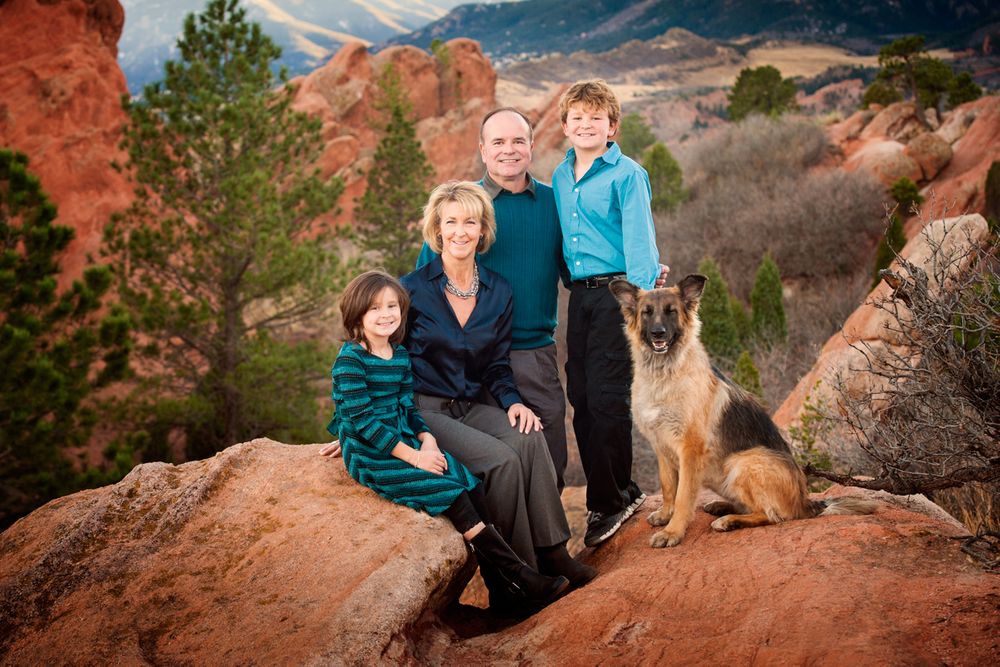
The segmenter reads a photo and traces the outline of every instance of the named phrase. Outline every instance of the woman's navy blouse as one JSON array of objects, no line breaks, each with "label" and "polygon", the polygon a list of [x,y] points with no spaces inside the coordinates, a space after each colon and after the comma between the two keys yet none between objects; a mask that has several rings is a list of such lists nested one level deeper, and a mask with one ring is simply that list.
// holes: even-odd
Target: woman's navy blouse
[{"label": "woman's navy blouse", "polygon": [[440,257],[400,279],[411,296],[405,345],[411,357],[415,392],[449,399],[478,400],[483,389],[489,391],[503,409],[522,401],[515,384],[509,358],[512,327],[512,291],[506,279],[478,264],[480,284],[476,305],[464,327],[460,325],[445,295],[446,277]]}]

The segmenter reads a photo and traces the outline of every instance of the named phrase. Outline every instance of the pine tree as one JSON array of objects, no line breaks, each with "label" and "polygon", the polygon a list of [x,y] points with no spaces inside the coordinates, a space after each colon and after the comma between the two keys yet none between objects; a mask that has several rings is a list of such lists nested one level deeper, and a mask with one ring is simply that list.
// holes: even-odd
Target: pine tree
[{"label": "pine tree", "polygon": [[741,120],[753,113],[771,116],[777,116],[787,111],[797,109],[795,98],[797,90],[791,79],[783,79],[779,70],[769,64],[755,68],[744,68],[739,74],[731,92],[728,96],[730,117],[735,121]]},{"label": "pine tree", "polygon": [[740,299],[731,293],[729,301],[731,317],[740,343],[745,345],[749,342],[752,336],[752,327],[749,313]]},{"label": "pine tree", "polygon": [[996,222],[1000,221],[1000,161],[993,161],[987,172],[984,191],[985,196],[984,209],[984,215],[996,225]]},{"label": "pine tree", "polygon": [[770,255],[766,254],[758,268],[751,294],[751,325],[755,338],[765,344],[784,342],[787,338],[787,325],[782,300],[782,286],[778,267]]},{"label": "pine tree", "polygon": [[176,429],[184,433],[189,457],[203,457],[230,445],[264,434],[283,439],[318,438],[316,391],[308,379],[320,380],[330,357],[314,344],[290,345],[281,338],[289,327],[327,311],[342,275],[326,230],[316,224],[316,217],[333,209],[344,186],[335,178],[323,180],[312,165],[322,149],[318,121],[292,109],[293,90],[283,69],[275,78],[271,67],[281,52],[255,23],[248,23],[237,0],[211,0],[201,15],[187,15],[178,45],[179,60],[166,63],[164,80],[147,86],[139,99],[123,102],[129,118],[123,142],[136,186],[136,201],[125,213],[113,217],[106,230],[107,253],[116,259],[119,293],[141,328],[146,372],[142,386],[149,432],[160,439]]},{"label": "pine tree", "polygon": [[736,362],[732,377],[732,381],[763,402],[763,390],[760,378],[760,374],[751,356],[748,351],[744,349],[740,354]]},{"label": "pine tree", "polygon": [[668,212],[672,211],[687,198],[687,193],[683,186],[683,175],[679,165],[665,145],[661,143],[655,143],[646,153],[643,165],[648,174],[652,192],[651,208],[658,212]]},{"label": "pine tree", "polygon": [[897,212],[903,215],[908,215],[912,213],[915,207],[923,203],[925,199],[920,195],[918,186],[911,180],[904,176],[895,181],[890,188],[890,193],[897,203]]},{"label": "pine tree", "polygon": [[881,280],[880,271],[888,267],[905,245],[907,241],[901,219],[897,214],[893,213],[890,217],[889,224],[877,247],[873,277],[872,290]]},{"label": "pine tree", "polygon": [[862,104],[863,108],[867,108],[872,104],[878,104],[882,106],[887,106],[891,104],[902,100],[902,96],[896,88],[884,81],[876,79],[866,88],[862,98]]},{"label": "pine tree", "polygon": [[721,363],[731,362],[739,352],[740,347],[738,333],[732,319],[728,287],[716,263],[710,258],[704,258],[698,267],[698,272],[708,278],[705,288],[700,301],[699,314],[702,324],[700,339],[713,359]]},{"label": "pine tree", "polygon": [[120,309],[112,306],[100,315],[113,276],[107,266],[90,266],[65,292],[57,292],[58,257],[74,237],[73,228],[56,224],[57,210],[29,169],[26,155],[0,148],[0,356],[0,502],[0,529],[52,497],[76,490],[82,483],[65,456],[65,448],[86,444],[97,416],[88,400],[93,391],[127,374],[129,350],[129,320]]},{"label": "pine tree", "polygon": [[622,153],[639,162],[648,147],[657,141],[648,124],[640,114],[632,112],[622,117],[617,135],[615,138]]},{"label": "pine tree", "polygon": [[948,105],[953,108],[965,103],[979,99],[983,93],[982,89],[974,80],[969,72],[961,72],[952,79],[948,89]]},{"label": "pine tree", "polygon": [[388,118],[382,128],[383,134],[376,149],[373,164],[367,176],[367,188],[356,211],[356,230],[360,248],[375,255],[373,265],[380,266],[393,275],[400,276],[413,271],[422,243],[420,225],[422,210],[428,195],[427,183],[433,173],[416,135],[414,124],[411,118],[412,108],[394,67],[390,64],[381,73],[378,80],[379,96],[376,107]]}]

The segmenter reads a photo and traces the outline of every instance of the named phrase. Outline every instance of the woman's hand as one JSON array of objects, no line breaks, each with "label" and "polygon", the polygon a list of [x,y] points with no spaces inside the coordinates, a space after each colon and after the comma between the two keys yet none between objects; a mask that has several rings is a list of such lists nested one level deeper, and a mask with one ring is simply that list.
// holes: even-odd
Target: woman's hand
[{"label": "woman's hand", "polygon": [[421,449],[416,451],[416,455],[413,464],[416,467],[435,474],[442,475],[447,468],[447,461],[442,453],[436,449],[436,444],[434,449],[426,448],[425,442]]},{"label": "woman's hand", "polygon": [[323,456],[327,456],[335,458],[341,456],[341,448],[339,440],[338,440],[326,445],[319,450],[319,454]]},{"label": "woman's hand", "polygon": [[522,403],[515,403],[509,407],[507,411],[510,425],[516,428],[523,433],[542,430],[542,426],[540,420],[534,412]]}]

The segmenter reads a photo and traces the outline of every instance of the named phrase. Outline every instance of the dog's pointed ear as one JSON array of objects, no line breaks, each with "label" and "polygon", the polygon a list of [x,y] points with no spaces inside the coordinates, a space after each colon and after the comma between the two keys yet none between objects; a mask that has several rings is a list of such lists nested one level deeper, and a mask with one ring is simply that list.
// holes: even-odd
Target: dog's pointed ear
[{"label": "dog's pointed ear", "polygon": [[623,310],[634,313],[639,295],[639,288],[623,279],[615,279],[610,282],[608,286],[620,304]]},{"label": "dog's pointed ear", "polygon": [[683,279],[678,285],[683,300],[685,304],[690,305],[698,303],[702,295],[708,279],[707,277],[699,274],[690,274]]}]

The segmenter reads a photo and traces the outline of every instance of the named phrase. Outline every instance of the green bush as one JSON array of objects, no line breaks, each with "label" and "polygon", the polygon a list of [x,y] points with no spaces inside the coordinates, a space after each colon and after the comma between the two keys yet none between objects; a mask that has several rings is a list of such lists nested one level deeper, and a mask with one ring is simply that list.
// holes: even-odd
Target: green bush
[{"label": "green bush", "polygon": [[783,304],[783,296],[779,268],[770,255],[766,254],[758,267],[753,288],[751,292],[751,327],[755,338],[766,345],[785,341],[788,335],[786,319]]},{"label": "green bush", "polygon": [[710,258],[706,258],[698,265],[698,272],[708,278],[700,303],[699,314],[702,323],[701,340],[711,357],[724,365],[733,362],[740,349],[739,336],[731,315],[728,288],[717,264]]},{"label": "green bush", "polygon": [[625,115],[621,120],[618,132],[615,138],[622,152],[634,160],[639,161],[648,147],[655,143],[656,139],[649,126],[640,114],[634,112]]},{"label": "green bush", "polygon": [[763,403],[763,398],[764,394],[760,378],[760,374],[751,356],[748,351],[744,349],[740,354],[736,362],[732,377],[733,381],[749,393],[756,397]]},{"label": "green bush", "polygon": [[686,199],[687,193],[683,185],[683,175],[679,165],[665,145],[661,143],[656,143],[646,152],[643,166],[648,173],[652,192],[651,209],[657,212],[671,212]]},{"label": "green bush", "polygon": [[796,87],[792,79],[783,79],[779,70],[769,64],[755,68],[746,68],[741,71],[728,97],[730,103],[729,114],[734,121],[739,121],[754,113],[769,116],[777,116],[787,111],[798,108],[795,102]]},{"label": "green bush", "polygon": [[902,221],[898,215],[892,214],[886,231],[880,241],[877,249],[873,276],[872,289],[881,281],[880,271],[888,267],[905,245],[907,241],[903,228]]},{"label": "green bush", "polygon": [[890,189],[890,194],[894,198],[898,205],[897,212],[905,216],[913,213],[914,207],[918,206],[924,202],[924,197],[920,195],[918,186],[911,180],[904,176],[893,183]]}]

